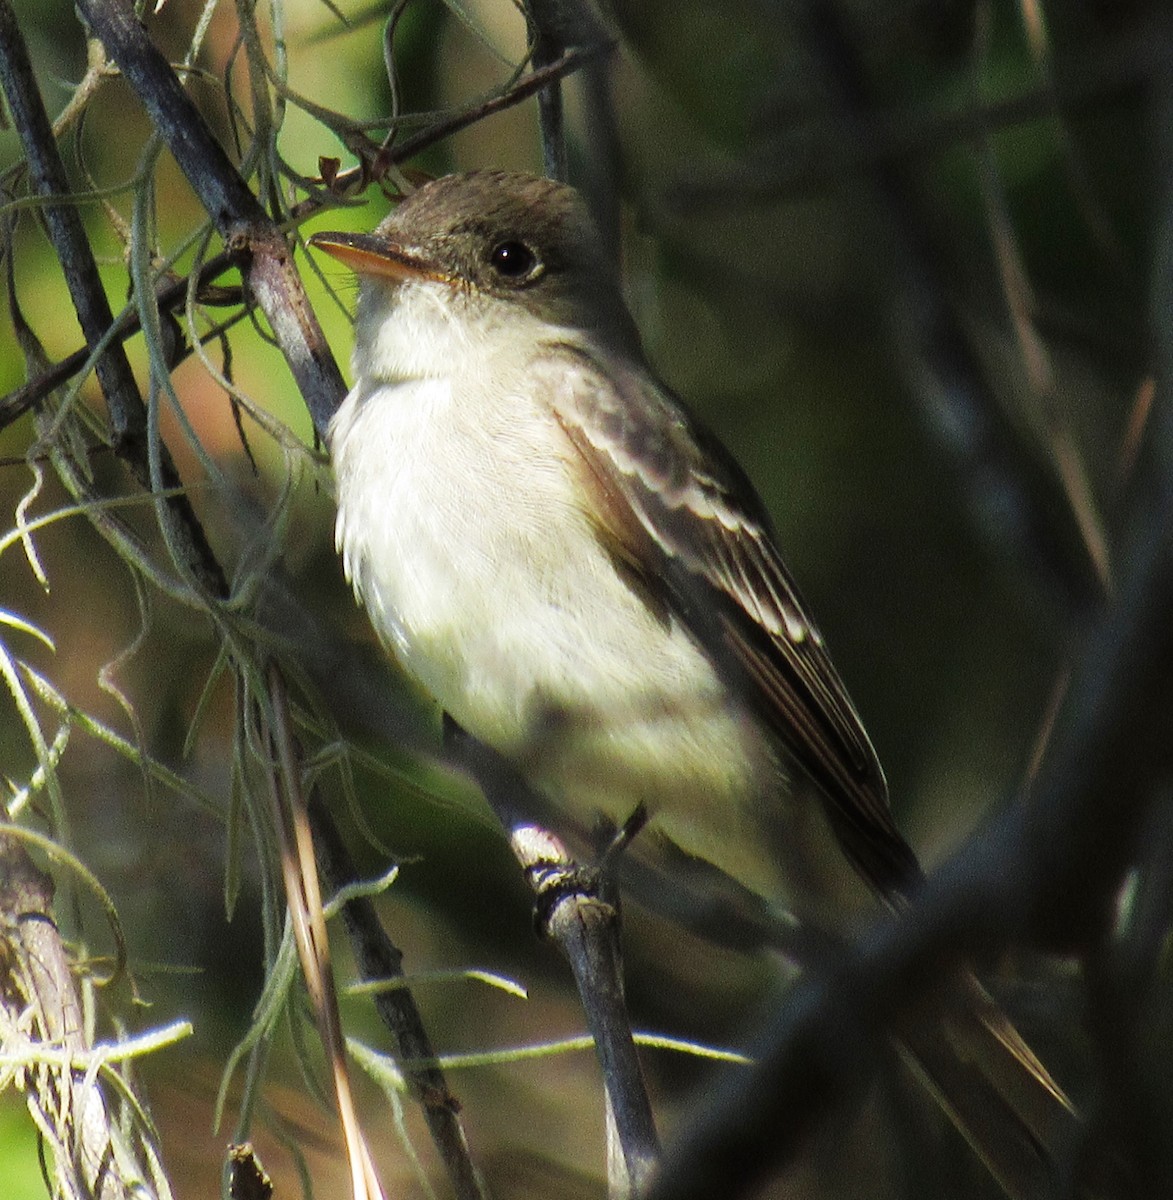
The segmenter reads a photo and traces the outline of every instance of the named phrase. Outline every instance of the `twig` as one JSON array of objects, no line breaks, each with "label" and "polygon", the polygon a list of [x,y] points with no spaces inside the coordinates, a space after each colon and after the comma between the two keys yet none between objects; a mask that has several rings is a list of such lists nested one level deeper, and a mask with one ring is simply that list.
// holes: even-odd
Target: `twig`
[{"label": "twig", "polygon": [[[89,346],[97,346],[114,320],[77,206],[51,200],[69,195],[69,181],[57,150],[52,126],[43,105],[22,35],[8,0],[0,0],[0,78],[22,142],[34,191],[46,199],[40,209],[65,277],[82,330]],[[127,463],[142,486],[151,489],[146,410],[121,342],[110,342],[95,366],[111,417],[114,449]],[[204,587],[213,595],[226,596],[229,587],[188,498],[180,492],[164,501],[183,558]],[[180,478],[165,446],[160,447],[162,485],[168,491],[180,488]]]},{"label": "twig", "polygon": [[[534,893],[542,931],[558,945],[571,966],[600,1063],[628,1187],[642,1188],[659,1157],[659,1140],[624,1001],[617,901],[601,893],[609,882],[579,868],[560,841],[533,818],[545,812],[545,800],[535,795],[507,761],[447,718],[445,726],[445,756],[477,782],[499,821],[510,832],[510,844]],[[625,1195],[612,1175],[612,1196]]]},{"label": "twig", "polygon": [[[444,1163],[458,1200],[485,1200],[486,1195],[471,1158],[465,1133],[459,1116],[460,1104],[447,1085],[411,992],[404,987],[379,991],[373,998],[375,1007],[395,1042],[397,1058],[421,1105],[429,1130]],[[379,920],[373,902],[365,896],[348,900],[343,907],[342,916],[361,980],[402,978],[402,952],[393,944]],[[335,892],[356,881],[359,875],[329,814],[315,790],[309,797],[309,815],[318,864],[329,889]]]},{"label": "twig", "polygon": [[111,1114],[104,1086],[95,1076],[70,1066],[73,1054],[83,1060],[90,1051],[83,1008],[69,959],[53,917],[53,879],[38,869],[15,837],[0,835],[0,931],[5,949],[0,976],[0,1041],[9,1052],[30,1038],[66,1057],[58,1065],[44,1059],[23,1071],[29,1107],[41,1122],[53,1152],[53,1178],[58,1193],[67,1200],[127,1200],[132,1196],[149,1200],[159,1194],[150,1173],[138,1162],[132,1145]]},{"label": "twig", "polygon": [[[620,252],[618,182],[620,160],[619,141],[610,92],[611,55],[597,55],[588,62],[580,75],[583,116],[583,136],[580,152],[586,159],[586,194],[605,246],[613,250],[617,263]],[[531,31],[533,64],[539,68],[559,60],[568,48],[607,45],[607,32],[587,0],[529,0],[526,9]],[[538,94],[539,131],[543,150],[544,170],[547,175],[564,181],[569,178],[568,155],[561,86],[552,84]]]},{"label": "twig", "polygon": [[622,247],[621,236],[621,186],[622,156],[612,88],[613,56],[590,61],[583,72],[583,100],[584,150],[588,158],[586,173],[588,201],[604,247],[609,248],[616,266],[620,265]]},{"label": "twig", "polygon": [[267,319],[309,409],[316,430],[322,435],[345,390],[341,374],[311,309],[282,232],[262,208],[230,161],[129,5],[119,0],[79,0],[78,8],[130,84],[227,244],[227,248],[239,257],[248,285]]},{"label": "twig", "polygon": [[[537,97],[539,130],[543,154],[544,172],[548,177],[565,182],[568,178],[563,99],[560,82],[555,81],[540,90]],[[565,6],[564,0],[527,0],[526,13],[531,33],[533,64],[539,69],[559,60],[565,53],[567,42],[562,11]]]},{"label": "twig", "polygon": [[[247,188],[207,132],[165,62],[152,49],[137,21],[113,4],[87,3],[85,13],[124,72],[154,102],[147,105],[162,132],[170,135],[172,147],[183,166],[198,175],[192,181],[228,239],[229,249],[203,265],[199,281],[203,285],[246,255],[251,258],[249,280],[281,343],[293,357],[291,364],[307,397],[319,397],[315,417],[321,425],[342,393],[341,378],[326,350],[327,364],[299,357],[299,347],[313,346],[308,306],[297,305],[300,288],[288,289],[292,273],[284,240],[256,203]],[[6,421],[14,418],[84,364],[89,352],[82,349],[37,383],[38,389],[30,388],[9,398],[3,409]],[[189,281],[180,280],[160,290],[159,304],[167,309],[183,301]],[[138,313],[128,310],[120,319],[112,341],[121,356],[121,340],[139,327]],[[458,1195],[472,1199],[481,1193],[468,1187],[457,1170]],[[114,323],[108,309],[97,336],[104,336]],[[466,1153],[463,1177],[474,1178]],[[64,195],[64,180],[51,190]],[[288,304],[284,298],[287,289],[295,293]],[[330,367],[336,386],[330,387]],[[0,15],[8,16],[6,2]]]}]

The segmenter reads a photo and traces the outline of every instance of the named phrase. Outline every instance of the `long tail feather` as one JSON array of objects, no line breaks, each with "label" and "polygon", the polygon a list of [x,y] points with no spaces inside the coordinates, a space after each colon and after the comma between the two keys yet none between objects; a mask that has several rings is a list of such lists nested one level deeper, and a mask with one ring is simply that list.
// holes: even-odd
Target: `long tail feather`
[{"label": "long tail feather", "polygon": [[970,972],[963,973],[935,1020],[918,1021],[915,1029],[902,1032],[902,1048],[909,1061],[1011,1200],[1033,1200],[1047,1193],[1056,1180],[1052,1153],[1072,1133],[1078,1119],[1073,1105],[987,991]]}]

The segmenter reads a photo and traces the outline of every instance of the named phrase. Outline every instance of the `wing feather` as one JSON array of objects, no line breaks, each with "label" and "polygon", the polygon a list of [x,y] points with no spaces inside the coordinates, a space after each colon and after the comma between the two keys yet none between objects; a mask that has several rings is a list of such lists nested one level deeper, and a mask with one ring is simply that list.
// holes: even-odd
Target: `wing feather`
[{"label": "wing feather", "polygon": [[532,369],[545,375],[558,417],[580,457],[585,480],[598,501],[600,534],[625,564],[644,564],[648,586],[669,588],[673,608],[758,711],[805,773],[818,785],[845,853],[876,890],[891,897],[904,892],[920,876],[916,860],[892,822],[883,772],[857,713],[777,549],[765,510],[743,473],[725,450],[690,418],[683,406],[636,363],[618,367],[578,345],[546,346]]}]

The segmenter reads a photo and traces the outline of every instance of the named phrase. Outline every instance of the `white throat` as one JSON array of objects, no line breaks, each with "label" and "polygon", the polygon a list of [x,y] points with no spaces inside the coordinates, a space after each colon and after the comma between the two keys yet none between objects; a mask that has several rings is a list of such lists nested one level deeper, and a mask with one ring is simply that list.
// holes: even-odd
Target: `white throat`
[{"label": "white throat", "polygon": [[574,331],[545,324],[517,305],[508,305],[492,297],[439,281],[423,279],[404,282],[392,288],[380,283],[365,283],[360,296],[356,320],[353,366],[355,380],[392,384],[414,380],[468,378],[507,366],[502,357],[511,356],[520,363],[541,340],[577,340]]}]

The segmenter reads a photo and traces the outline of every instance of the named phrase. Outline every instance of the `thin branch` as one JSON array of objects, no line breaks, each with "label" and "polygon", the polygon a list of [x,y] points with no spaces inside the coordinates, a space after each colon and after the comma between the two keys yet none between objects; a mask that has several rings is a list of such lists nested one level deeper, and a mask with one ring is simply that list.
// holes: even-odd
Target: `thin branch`
[{"label": "thin branch", "polygon": [[[565,182],[568,178],[563,97],[560,83],[556,81],[541,89],[537,97],[539,130],[542,148],[545,176]],[[531,35],[533,64],[538,68],[546,67],[563,56],[567,46],[563,15],[565,4],[558,0],[528,0],[525,7]]]},{"label": "thin branch", "polygon": [[[587,159],[586,190],[604,245],[612,248],[618,260],[620,245],[617,177],[620,159],[618,137],[610,91],[611,56],[594,56],[579,76],[583,115],[583,135],[580,153]],[[526,12],[531,32],[532,60],[537,69],[559,61],[569,48],[604,45],[607,40],[606,29],[586,0],[528,0]],[[553,83],[538,93],[538,114],[545,175],[565,181],[570,179],[562,87]]]},{"label": "thin branch", "polygon": [[[639,1189],[648,1180],[659,1157],[659,1139],[625,1004],[620,950],[617,899],[608,894],[606,873],[583,871],[539,819],[546,806],[505,759],[464,731],[452,719],[445,719],[445,756],[478,784],[501,824],[510,832],[510,844],[533,891],[542,929],[559,947],[570,964],[599,1059],[628,1186]],[[612,1196],[620,1194],[612,1178]]]},{"label": "thin branch", "polygon": [[[37,868],[18,839],[5,834],[0,837],[0,931],[5,949],[0,976],[0,1043],[7,1054],[18,1057],[26,1050],[29,1062],[23,1073],[28,1104],[52,1149],[55,1192],[68,1200],[147,1200],[168,1194],[141,1161],[132,1141],[112,1113],[105,1085],[96,1076],[71,1064],[71,1058],[84,1061],[92,1055],[82,1003],[69,958],[54,919],[52,878]],[[48,1050],[50,1055],[38,1057],[36,1050]]]},{"label": "thin branch", "polygon": [[[408,987],[381,990],[373,998],[375,1007],[395,1042],[396,1056],[420,1104],[432,1137],[444,1163],[458,1200],[485,1200],[486,1194],[472,1160],[460,1116],[460,1103],[448,1087],[417,1006]],[[394,945],[379,920],[373,903],[367,896],[347,900],[341,914],[361,980],[403,978],[402,952]],[[328,888],[335,893],[358,880],[358,873],[320,796],[314,791],[309,796],[309,813],[317,861]]]},{"label": "thin branch", "polygon": [[[57,150],[52,125],[43,106],[24,39],[8,0],[0,0],[0,77],[12,116],[22,141],[34,193],[45,198],[40,212],[65,276],[83,334],[91,345],[97,344],[113,319],[77,205],[63,202],[70,192],[69,181]],[[142,442],[146,436],[146,411],[128,360],[120,345],[111,345],[99,359],[95,367],[111,415],[115,449],[129,442]]]},{"label": "thin branch", "polygon": [[[66,280],[82,330],[89,346],[98,346],[114,320],[77,206],[51,200],[69,195],[69,183],[16,18],[8,0],[0,0],[0,80],[22,140],[34,192],[45,198],[41,212]],[[96,370],[111,417],[114,451],[125,459],[141,485],[151,490],[146,410],[121,342],[111,341],[97,361]],[[164,502],[180,552],[200,583],[213,595],[226,596],[229,587],[187,496],[175,493]],[[159,446],[163,489],[179,489],[181,479],[165,446]]]},{"label": "thin branch", "polygon": [[119,0],[79,0],[78,8],[130,84],[231,251],[243,261],[246,280],[269,324],[303,395],[317,431],[323,434],[345,391],[341,373],[311,309],[282,232],[266,214],[205,123],[165,58],[158,52],[130,5]]}]

